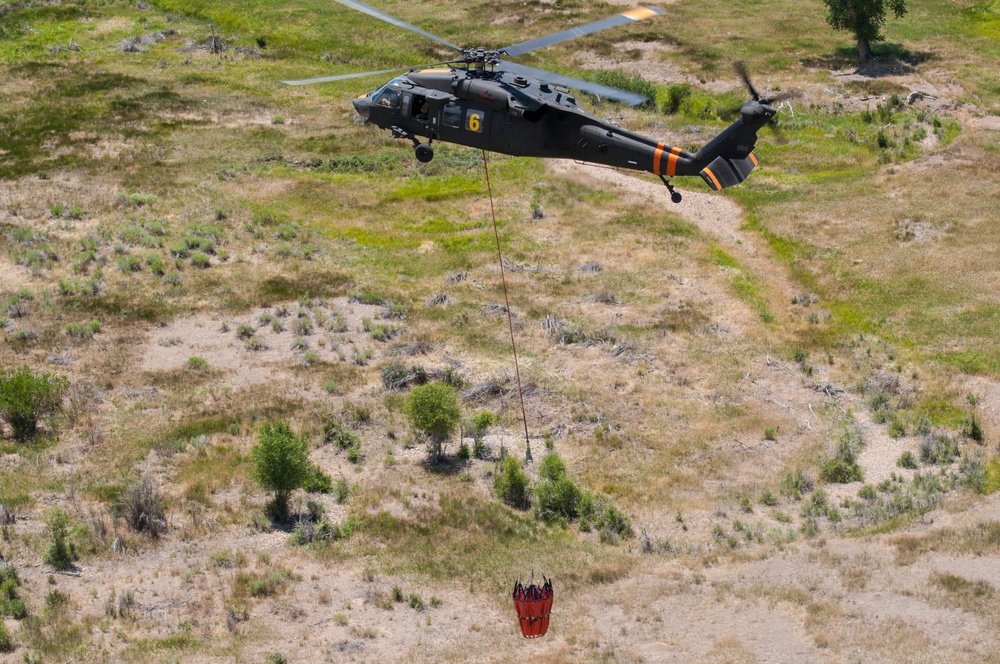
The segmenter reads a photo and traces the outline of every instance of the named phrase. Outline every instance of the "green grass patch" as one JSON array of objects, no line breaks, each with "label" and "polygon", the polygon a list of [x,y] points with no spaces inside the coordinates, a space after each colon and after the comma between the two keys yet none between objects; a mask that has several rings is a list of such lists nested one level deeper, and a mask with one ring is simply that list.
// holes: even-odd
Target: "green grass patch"
[{"label": "green grass patch", "polygon": [[738,297],[750,306],[756,311],[762,322],[771,323],[775,321],[775,317],[771,312],[759,284],[736,260],[717,245],[712,243],[709,248],[710,257],[713,263],[729,271],[730,281]]}]

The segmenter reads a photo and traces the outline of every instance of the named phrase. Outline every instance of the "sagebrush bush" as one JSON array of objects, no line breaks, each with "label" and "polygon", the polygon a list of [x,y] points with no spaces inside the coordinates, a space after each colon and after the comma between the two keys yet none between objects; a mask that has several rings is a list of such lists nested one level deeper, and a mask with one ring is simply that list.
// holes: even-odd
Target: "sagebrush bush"
[{"label": "sagebrush bush", "polygon": [[167,527],[165,502],[161,493],[148,474],[144,474],[139,480],[129,485],[125,490],[122,501],[117,505],[117,511],[133,531],[140,532],[145,532],[155,538],[164,532]]},{"label": "sagebrush bush", "polygon": [[323,427],[323,439],[325,443],[334,444],[341,449],[347,449],[360,444],[360,437],[355,433],[344,423],[328,415],[324,418]]},{"label": "sagebrush bush", "polygon": [[903,452],[897,461],[897,466],[902,468],[911,469],[916,469],[918,465],[916,457],[912,451],[907,450]]},{"label": "sagebrush bush", "polygon": [[36,434],[39,421],[59,412],[63,396],[67,390],[68,382],[65,377],[45,373],[35,374],[25,365],[15,370],[5,370],[0,373],[0,413],[12,428],[15,439],[22,440],[30,438]]},{"label": "sagebrush bush", "polygon": [[799,468],[786,474],[780,484],[780,492],[785,495],[795,500],[800,500],[803,495],[813,490],[814,483],[812,478]]}]

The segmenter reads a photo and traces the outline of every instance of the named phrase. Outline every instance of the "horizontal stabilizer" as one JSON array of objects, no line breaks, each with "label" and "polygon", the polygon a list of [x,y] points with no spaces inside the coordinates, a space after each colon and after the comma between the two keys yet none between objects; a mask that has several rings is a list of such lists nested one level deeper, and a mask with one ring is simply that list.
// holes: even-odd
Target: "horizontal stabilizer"
[{"label": "horizontal stabilizer", "polygon": [[700,172],[701,177],[712,189],[717,191],[740,183],[745,180],[757,165],[758,161],[754,152],[750,152],[746,158],[740,159],[727,159],[719,156]]}]

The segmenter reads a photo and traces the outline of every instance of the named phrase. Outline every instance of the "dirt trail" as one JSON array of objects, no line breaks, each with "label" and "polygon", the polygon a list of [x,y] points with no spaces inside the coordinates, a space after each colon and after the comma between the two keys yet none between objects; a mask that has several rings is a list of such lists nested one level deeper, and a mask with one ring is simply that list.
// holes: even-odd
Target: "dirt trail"
[{"label": "dirt trail", "polygon": [[[677,185],[683,196],[681,204],[672,203],[667,189],[658,181],[638,177],[621,171],[564,160],[548,162],[549,171],[555,176],[583,181],[597,181],[646,199],[656,206],[674,213],[698,227],[701,232],[715,241],[753,276],[766,286],[765,292],[772,303],[780,301],[787,303],[798,290],[784,268],[774,262],[770,250],[760,236],[743,228],[744,218],[742,208],[720,194],[688,190],[682,180]],[[772,307],[772,313],[779,317],[783,310]],[[694,180],[688,179],[696,187],[700,186]]]}]

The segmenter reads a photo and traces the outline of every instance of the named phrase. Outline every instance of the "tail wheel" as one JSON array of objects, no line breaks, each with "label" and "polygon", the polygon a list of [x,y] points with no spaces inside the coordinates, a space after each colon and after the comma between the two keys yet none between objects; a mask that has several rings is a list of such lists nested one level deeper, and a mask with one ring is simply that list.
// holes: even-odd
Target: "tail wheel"
[{"label": "tail wheel", "polygon": [[433,148],[427,144],[418,144],[415,149],[416,159],[422,163],[427,163],[431,161],[434,155]]}]

